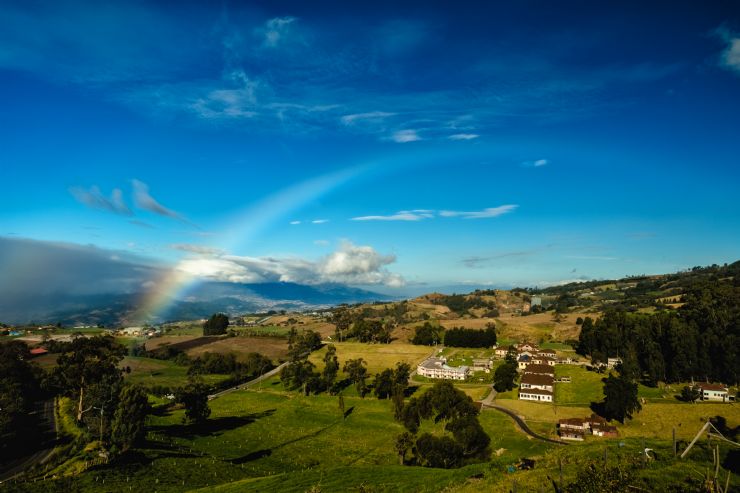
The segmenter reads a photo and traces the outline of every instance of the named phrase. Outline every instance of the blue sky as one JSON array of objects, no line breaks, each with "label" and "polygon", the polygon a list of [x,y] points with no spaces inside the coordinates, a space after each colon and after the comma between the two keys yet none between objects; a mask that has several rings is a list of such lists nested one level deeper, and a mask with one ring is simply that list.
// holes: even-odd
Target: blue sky
[{"label": "blue sky", "polygon": [[198,277],[236,281],[344,282],[390,292],[448,285],[544,285],[564,281],[672,271],[693,266],[737,260],[740,243],[740,119],[740,9],[735,2],[614,2],[525,2],[469,4],[446,2],[224,2],[217,8],[196,3],[114,2],[8,2],[0,7],[0,236],[87,245],[167,265]]}]

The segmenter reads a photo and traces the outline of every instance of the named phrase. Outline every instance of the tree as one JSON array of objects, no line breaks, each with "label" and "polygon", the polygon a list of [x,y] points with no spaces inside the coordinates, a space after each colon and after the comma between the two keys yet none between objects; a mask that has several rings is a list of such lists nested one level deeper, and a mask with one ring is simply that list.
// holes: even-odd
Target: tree
[{"label": "tree", "polygon": [[428,322],[425,322],[424,324],[415,328],[415,332],[413,337],[411,340],[412,344],[419,345],[432,345],[441,342],[443,329]]},{"label": "tree", "polygon": [[281,380],[286,388],[293,390],[300,388],[302,389],[302,393],[307,394],[312,390],[316,390],[315,380],[319,379],[319,374],[314,371],[315,365],[307,360],[298,360],[287,365],[281,370],[280,375]]},{"label": "tree", "polygon": [[298,333],[295,328],[291,328],[288,339],[288,353],[292,361],[305,360],[312,351],[321,347],[321,335],[317,332],[308,330]]},{"label": "tree", "polygon": [[0,451],[11,444],[11,439],[20,431],[20,423],[26,419],[32,410],[33,401],[40,396],[39,381],[41,370],[28,362],[30,356],[28,347],[25,343],[18,341],[12,341],[0,344]]},{"label": "tree", "polygon": [[348,376],[351,382],[355,384],[358,394],[363,398],[367,391],[366,379],[367,375],[366,362],[361,358],[356,359],[351,359],[346,362],[343,368],[343,370]]},{"label": "tree", "polygon": [[333,311],[330,320],[335,326],[335,337],[340,342],[342,341],[352,323],[352,315],[347,307],[340,307]]},{"label": "tree", "polygon": [[688,402],[693,403],[700,398],[701,394],[699,389],[695,386],[684,386],[681,392],[681,400]]},{"label": "tree", "polygon": [[374,394],[380,399],[385,399],[391,396],[393,392],[393,369],[386,369],[376,375],[373,384],[374,389],[373,390]]},{"label": "tree", "polygon": [[322,372],[322,377],[326,388],[331,388],[335,381],[339,368],[338,358],[336,355],[336,349],[334,345],[330,344],[327,348],[327,351],[323,358],[324,364],[324,368]]},{"label": "tree", "polygon": [[420,464],[427,467],[448,468],[459,467],[462,463],[463,453],[461,445],[452,438],[448,436],[437,437],[428,433],[424,433],[416,440],[416,447],[418,458]]},{"label": "tree", "polygon": [[143,388],[137,385],[127,385],[122,390],[120,394],[119,401],[112,423],[111,441],[117,448],[122,453],[127,451],[138,443],[143,439],[145,432],[145,422],[150,409],[147,395]]},{"label": "tree", "polygon": [[631,420],[633,413],[641,411],[641,406],[638,399],[638,385],[624,375],[615,376],[611,373],[607,378],[603,379],[604,383],[603,391],[605,396],[603,406],[605,417],[609,419],[615,419],[623,424],[626,417]]},{"label": "tree", "polygon": [[456,442],[460,444],[463,449],[463,454],[467,457],[476,457],[482,459],[487,459],[490,455],[489,445],[490,443],[490,437],[485,433],[476,416],[468,415],[459,418],[447,424],[446,430],[452,432]]},{"label": "tree", "polygon": [[218,335],[225,334],[229,323],[229,319],[227,315],[221,313],[217,313],[212,315],[203,325],[203,336],[214,335]]},{"label": "tree", "polygon": [[184,387],[178,388],[175,394],[175,401],[184,405],[185,409],[185,420],[196,423],[202,423],[210,416],[211,410],[208,404],[208,388],[199,378],[190,378],[188,384]]},{"label": "tree", "polygon": [[400,465],[404,465],[408,451],[414,446],[415,440],[413,435],[407,431],[405,431],[396,437],[395,444],[396,450],[399,456]]},{"label": "tree", "polygon": [[515,380],[517,377],[517,363],[508,359],[505,362],[497,367],[494,373],[494,387],[497,392],[505,392],[513,389],[515,384]]},{"label": "tree", "polygon": [[78,400],[76,418],[79,423],[86,412],[92,409],[94,404],[91,404],[85,409],[85,392],[92,386],[98,384],[106,379],[109,381],[121,378],[121,373],[118,368],[118,364],[126,353],[126,349],[115,341],[112,336],[98,336],[90,338],[76,338],[65,346],[64,350],[57,360],[57,366],[54,371],[54,377],[64,394]]}]

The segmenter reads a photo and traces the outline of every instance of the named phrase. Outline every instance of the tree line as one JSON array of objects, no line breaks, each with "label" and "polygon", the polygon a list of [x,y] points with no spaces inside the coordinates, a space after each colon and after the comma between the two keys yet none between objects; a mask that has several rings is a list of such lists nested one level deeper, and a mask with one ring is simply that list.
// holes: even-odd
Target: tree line
[{"label": "tree line", "polygon": [[489,348],[496,344],[497,338],[495,324],[489,322],[484,329],[473,329],[456,327],[446,330],[444,334],[444,345],[452,347],[481,348]]}]

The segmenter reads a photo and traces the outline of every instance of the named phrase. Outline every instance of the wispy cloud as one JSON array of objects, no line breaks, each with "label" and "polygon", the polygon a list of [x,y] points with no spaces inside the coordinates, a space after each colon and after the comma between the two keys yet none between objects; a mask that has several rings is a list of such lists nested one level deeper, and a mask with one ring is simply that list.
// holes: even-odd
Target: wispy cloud
[{"label": "wispy cloud", "polygon": [[354,221],[418,221],[433,218],[434,216],[433,211],[425,210],[415,210],[411,211],[400,211],[391,215],[374,215],[362,216],[351,218]]},{"label": "wispy cloud", "polygon": [[547,159],[536,159],[538,160],[529,161],[525,161],[521,163],[522,168],[523,167],[541,167],[545,166],[549,164],[549,160]]},{"label": "wispy cloud", "polygon": [[486,256],[472,256],[463,258],[461,262],[467,267],[472,268],[482,268],[484,265],[500,259],[507,259],[516,258],[523,259],[528,258],[536,254],[538,250],[524,250],[522,251],[512,251]]},{"label": "wispy cloud", "polygon": [[459,133],[457,134],[453,134],[449,136],[448,137],[449,140],[460,141],[464,141],[477,139],[479,136],[478,134],[470,133]]},{"label": "wispy cloud", "polygon": [[299,220],[294,220],[289,222],[290,225],[300,225],[301,223],[301,221]]},{"label": "wispy cloud", "polygon": [[340,118],[341,122],[345,125],[352,125],[359,122],[363,122],[367,121],[374,122],[378,122],[383,120],[386,118],[396,115],[396,113],[387,112],[379,111],[375,111],[371,112],[359,113],[345,115]]},{"label": "wispy cloud", "polygon": [[329,219],[315,219],[310,222],[313,224],[323,224],[329,222]]},{"label": "wispy cloud", "polygon": [[503,205],[492,208],[488,208],[478,211],[456,211],[446,210],[440,211],[439,215],[445,217],[461,217],[465,219],[471,219],[494,218],[514,211],[519,205]]},{"label": "wispy cloud", "polygon": [[723,26],[715,30],[715,34],[726,43],[726,47],[721,54],[720,59],[720,66],[735,73],[740,74],[740,36]]},{"label": "wispy cloud", "polygon": [[131,180],[134,188],[134,202],[137,207],[154,213],[163,216],[175,219],[193,226],[197,226],[179,213],[164,206],[154,199],[149,192],[149,186],[138,180]]},{"label": "wispy cloud", "polygon": [[170,247],[172,249],[200,255],[220,255],[225,253],[223,250],[218,248],[200,245],[184,243],[178,243],[176,244],[171,244]]},{"label": "wispy cloud", "polygon": [[289,38],[292,26],[298,19],[292,16],[286,16],[269,19],[262,28],[257,29],[257,33],[262,39],[262,45],[270,48],[274,48],[283,43]]},{"label": "wispy cloud", "polygon": [[77,201],[91,208],[111,212],[117,214],[129,216],[133,215],[132,212],[125,203],[121,190],[117,188],[113,189],[110,198],[104,196],[97,186],[93,186],[89,189],[78,187],[72,187],[69,191]]},{"label": "wispy cloud", "polygon": [[607,261],[619,260],[618,258],[609,256],[595,256],[575,255],[571,255],[564,257],[569,259],[584,260]]},{"label": "wispy cloud", "polygon": [[410,129],[406,129],[402,130],[399,130],[393,133],[390,139],[397,143],[406,143],[423,140],[422,139],[416,130]]},{"label": "wispy cloud", "polygon": [[143,228],[150,229],[156,229],[154,226],[146,222],[139,220],[133,219],[135,220],[130,220],[129,223]]}]

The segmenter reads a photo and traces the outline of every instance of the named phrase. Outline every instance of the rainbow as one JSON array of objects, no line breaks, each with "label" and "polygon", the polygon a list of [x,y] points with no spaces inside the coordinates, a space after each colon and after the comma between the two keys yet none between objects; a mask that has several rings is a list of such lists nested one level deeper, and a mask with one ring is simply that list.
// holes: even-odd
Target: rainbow
[{"label": "rainbow", "polygon": [[[371,169],[370,165],[361,165],[340,170],[311,179],[286,188],[239,212],[227,222],[226,233],[217,246],[226,251],[230,251],[242,244],[256,237],[258,233],[277,220],[334,190]],[[155,319],[176,299],[199,279],[181,269],[181,262],[164,271],[154,282],[152,288],[145,294],[132,318],[139,322]]]}]

